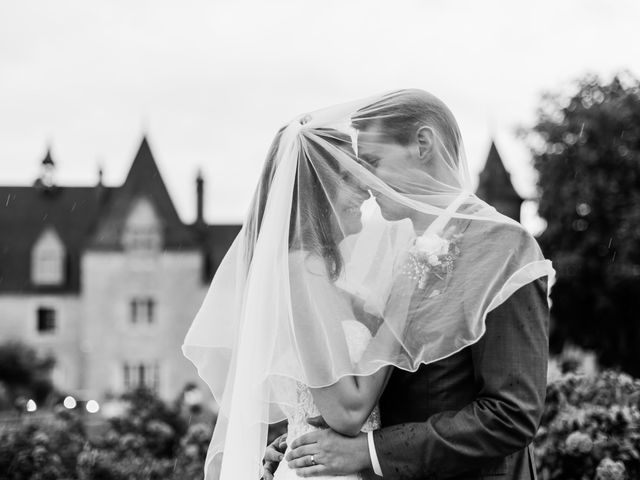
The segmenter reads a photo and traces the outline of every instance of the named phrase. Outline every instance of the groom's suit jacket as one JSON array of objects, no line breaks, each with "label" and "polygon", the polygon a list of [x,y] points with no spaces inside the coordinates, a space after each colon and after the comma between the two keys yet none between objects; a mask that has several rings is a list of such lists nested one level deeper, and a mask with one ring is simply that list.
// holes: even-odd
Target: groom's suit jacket
[{"label": "groom's suit jacket", "polygon": [[[543,277],[520,288],[501,305],[489,313],[486,319],[486,331],[479,341],[444,359],[421,367],[414,374],[395,368],[380,401],[382,428],[374,433],[374,443],[385,480],[408,479],[536,479],[531,442],[537,430],[544,406],[548,355],[548,325],[547,278]],[[466,242],[462,242],[461,249],[478,247],[476,242],[483,240],[488,251],[492,248],[491,237],[474,235],[473,228],[469,228]],[[472,275],[473,271],[462,271],[460,275]]]}]

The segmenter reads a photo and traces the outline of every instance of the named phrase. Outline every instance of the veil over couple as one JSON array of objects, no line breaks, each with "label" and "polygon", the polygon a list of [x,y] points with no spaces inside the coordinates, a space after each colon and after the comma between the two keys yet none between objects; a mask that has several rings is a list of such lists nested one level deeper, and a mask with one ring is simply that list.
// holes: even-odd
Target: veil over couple
[{"label": "veil over couple", "polygon": [[[415,479],[536,478],[531,441],[537,429],[544,403],[548,349],[548,293],[555,273],[534,239],[519,223],[504,216],[474,195],[459,128],[451,111],[437,97],[420,90],[402,90],[301,115],[282,128],[273,141],[243,228],[220,266],[184,342],[183,353],[193,362],[221,406],[205,464],[205,479],[286,480],[307,477],[356,480],[364,478]],[[268,425],[287,419],[288,433],[267,446]]]}]

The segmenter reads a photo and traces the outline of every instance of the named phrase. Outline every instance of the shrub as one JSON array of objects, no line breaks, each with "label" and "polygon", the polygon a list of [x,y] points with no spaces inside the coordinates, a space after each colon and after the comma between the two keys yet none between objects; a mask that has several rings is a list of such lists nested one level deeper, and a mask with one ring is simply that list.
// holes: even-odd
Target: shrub
[{"label": "shrub", "polygon": [[170,407],[148,390],[138,390],[122,396],[121,400],[126,406],[122,415],[109,419],[105,428],[97,437],[89,437],[78,412],[68,410],[61,406],[56,408],[50,417],[24,415],[21,422],[11,427],[0,427],[0,471],[7,480],[32,480],[66,479],[95,480],[201,480],[203,476],[203,465],[212,432],[212,426],[204,423],[190,423],[190,417],[186,417],[181,413],[185,408],[178,402]]},{"label": "shrub", "polygon": [[577,375],[572,373],[565,375],[548,385],[545,409],[535,443],[540,478],[546,480],[574,480],[590,479],[616,480],[640,478],[640,381],[627,375],[612,371],[605,371],[596,376]]},{"label": "shrub", "polygon": [[27,416],[22,423],[15,428],[6,428],[0,431],[0,472],[5,472],[6,478],[14,480],[32,479],[36,480],[74,478],[75,467],[77,457],[86,442],[86,437],[84,428],[76,415],[61,408],[56,410],[51,418],[35,420]]}]

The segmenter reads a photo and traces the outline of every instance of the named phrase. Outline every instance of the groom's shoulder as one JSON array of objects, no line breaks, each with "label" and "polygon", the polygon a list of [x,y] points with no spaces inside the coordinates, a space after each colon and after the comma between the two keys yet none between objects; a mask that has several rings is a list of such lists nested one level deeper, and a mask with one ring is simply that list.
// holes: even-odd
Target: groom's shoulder
[{"label": "groom's shoulder", "polygon": [[471,220],[462,233],[462,238],[466,244],[479,246],[484,250],[493,250],[504,253],[508,250],[518,249],[524,246],[529,246],[537,243],[534,237],[520,224],[516,222],[504,222],[480,220]]}]

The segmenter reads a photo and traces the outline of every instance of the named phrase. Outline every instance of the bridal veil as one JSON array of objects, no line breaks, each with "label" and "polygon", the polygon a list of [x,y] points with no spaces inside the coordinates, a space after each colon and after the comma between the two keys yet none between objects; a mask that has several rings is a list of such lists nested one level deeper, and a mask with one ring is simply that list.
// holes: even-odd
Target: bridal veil
[{"label": "bridal veil", "polygon": [[[210,388],[221,409],[205,465],[206,478],[258,480],[269,424],[285,419],[295,405],[298,386],[324,387],[347,375],[367,375],[388,364],[413,372],[422,364],[437,361],[477,341],[484,333],[487,314],[523,285],[543,276],[554,277],[551,263],[544,258],[534,238],[517,222],[506,217],[474,195],[461,137],[455,118],[443,102],[422,90],[401,90],[300,115],[281,128],[273,141],[243,227],[217,271],[201,307],[183,342],[183,352]],[[345,332],[364,329],[373,337],[365,349],[354,356]]]}]

